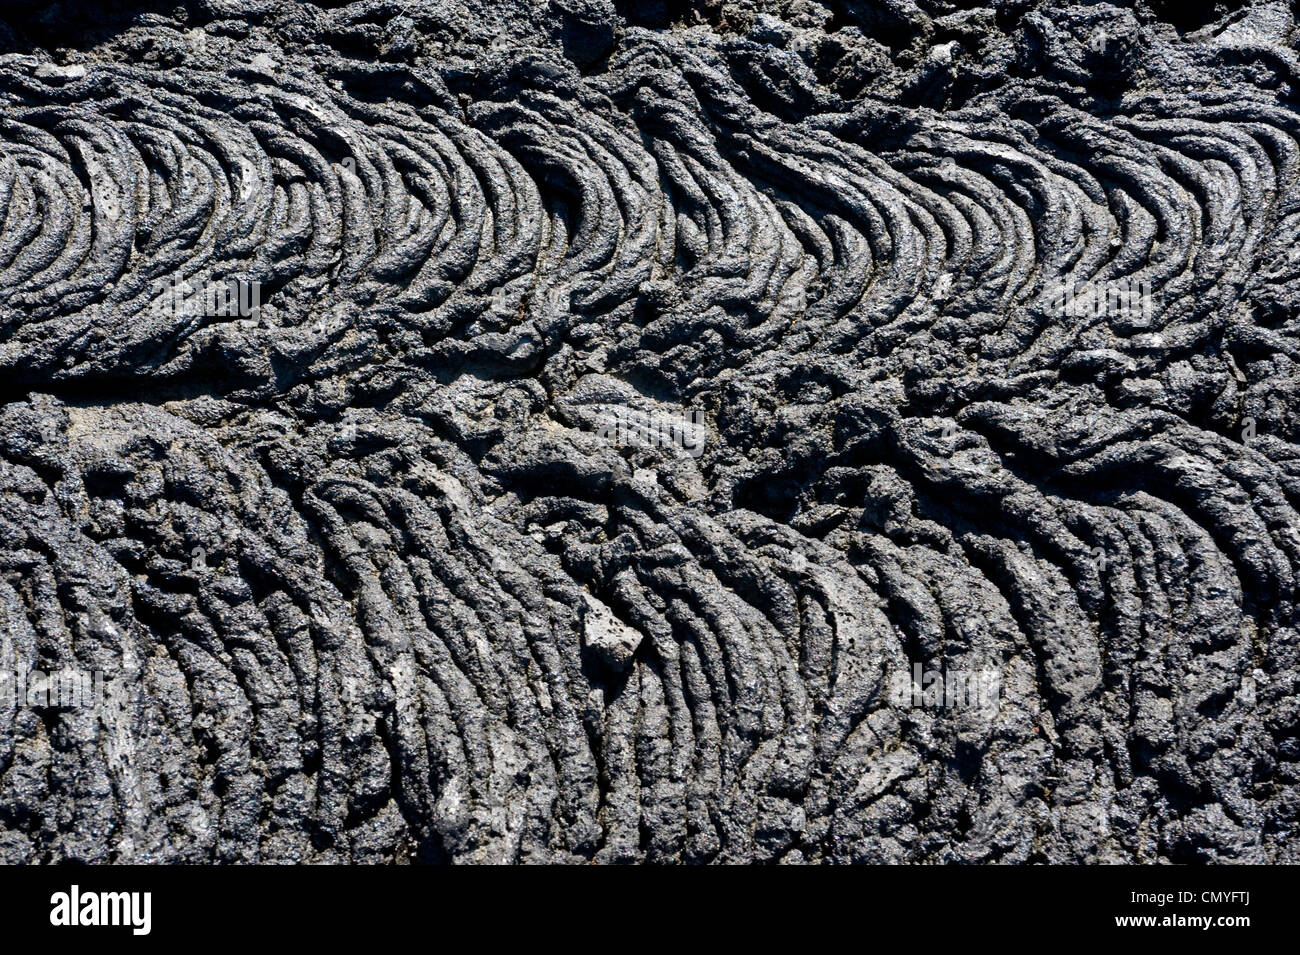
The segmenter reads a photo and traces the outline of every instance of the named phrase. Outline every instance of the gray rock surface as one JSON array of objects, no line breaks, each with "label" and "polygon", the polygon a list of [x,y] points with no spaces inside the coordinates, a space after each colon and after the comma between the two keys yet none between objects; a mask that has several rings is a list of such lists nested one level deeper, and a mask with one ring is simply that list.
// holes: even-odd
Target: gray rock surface
[{"label": "gray rock surface", "polygon": [[[0,669],[102,671],[124,689],[108,706],[59,708],[0,698],[0,862],[1300,862],[1300,655],[1295,594],[1300,554],[1300,130],[1295,22],[1282,3],[1222,7],[1001,2],[748,0],[684,3],[208,0],[176,6],[11,3],[0,27],[0,638]],[[934,705],[891,691],[920,669],[998,675],[993,706]],[[250,314],[217,314],[165,290],[236,283],[260,296]]]}]

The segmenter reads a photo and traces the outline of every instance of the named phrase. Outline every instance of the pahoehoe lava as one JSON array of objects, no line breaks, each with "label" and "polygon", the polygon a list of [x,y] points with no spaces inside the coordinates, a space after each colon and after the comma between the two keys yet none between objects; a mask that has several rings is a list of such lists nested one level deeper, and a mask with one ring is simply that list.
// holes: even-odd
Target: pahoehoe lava
[{"label": "pahoehoe lava", "polygon": [[[940,0],[704,0],[692,3],[207,0],[192,3],[10,4],[0,46],[0,668],[101,671],[126,689],[109,708],[34,706],[0,696],[0,862],[1300,862],[1300,664],[1295,587],[1300,560],[1300,61],[1287,5],[951,3]],[[918,669],[1000,674],[994,707],[899,705],[890,689]],[[643,421],[695,411],[703,446],[613,440],[600,421],[611,407]],[[161,286],[236,282],[261,290],[254,317],[164,306]],[[1140,289],[1143,308],[1104,308],[1110,288]]]}]

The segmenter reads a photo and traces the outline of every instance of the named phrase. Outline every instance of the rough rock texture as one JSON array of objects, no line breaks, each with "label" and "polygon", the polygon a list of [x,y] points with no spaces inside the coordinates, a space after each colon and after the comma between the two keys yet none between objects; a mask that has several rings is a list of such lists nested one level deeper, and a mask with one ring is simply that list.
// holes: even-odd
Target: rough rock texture
[{"label": "rough rock texture", "polygon": [[[1011,0],[977,8],[931,0],[639,3],[598,0],[108,3],[8,2],[0,45],[0,665],[99,669],[122,681],[128,698],[108,710],[0,706],[0,861],[1300,862],[1300,655],[1295,594],[1300,552],[1300,80],[1294,21],[1284,4],[1079,6]],[[995,710],[896,705],[888,687],[915,666],[1001,673]],[[702,453],[610,441],[597,420],[611,406],[650,416],[699,409],[709,438]],[[156,308],[159,282],[260,282],[262,310],[251,320]],[[1123,281],[1149,287],[1150,313],[1061,314],[1057,288]]]}]

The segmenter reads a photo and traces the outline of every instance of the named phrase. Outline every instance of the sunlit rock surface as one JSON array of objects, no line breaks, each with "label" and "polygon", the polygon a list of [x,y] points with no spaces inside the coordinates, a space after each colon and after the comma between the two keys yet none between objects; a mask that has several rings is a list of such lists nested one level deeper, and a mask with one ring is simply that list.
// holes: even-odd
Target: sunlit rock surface
[{"label": "sunlit rock surface", "polygon": [[[211,0],[97,9],[11,1],[0,43],[0,669],[101,672],[121,688],[108,704],[65,707],[0,697],[0,862],[1297,862],[1300,766],[1296,584],[1300,553],[1300,123],[1295,26],[1285,4],[1257,3],[1215,20],[1195,4],[1065,6],[1020,0],[969,9],[941,2],[612,3],[607,0],[309,3]],[[992,674],[991,700],[923,694],[933,675]]]}]

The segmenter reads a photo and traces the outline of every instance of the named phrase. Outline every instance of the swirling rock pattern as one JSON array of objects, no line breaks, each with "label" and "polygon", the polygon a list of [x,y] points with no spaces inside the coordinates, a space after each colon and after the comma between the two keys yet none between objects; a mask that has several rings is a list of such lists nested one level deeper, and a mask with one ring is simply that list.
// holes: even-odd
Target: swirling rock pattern
[{"label": "swirling rock pattern", "polygon": [[[43,5],[20,3],[0,30],[0,422],[0,662],[7,668],[103,670],[126,689],[111,708],[64,709],[0,702],[0,861],[274,862],[1300,862],[1300,653],[1295,592],[1300,565],[1300,121],[1295,24],[1283,4],[1254,3],[1211,23],[1175,6],[952,5],[941,1],[627,4],[598,0],[310,3],[210,0],[173,10],[86,11],[82,36]],[[999,673],[993,708],[906,706],[889,689],[917,667]],[[612,440],[600,417],[613,407],[646,420],[694,411],[704,446]],[[170,305],[161,288],[233,281],[259,289],[261,310],[235,316]],[[1105,307],[1109,287],[1141,289],[1143,309]],[[1096,303],[1063,311],[1061,289]]]}]

